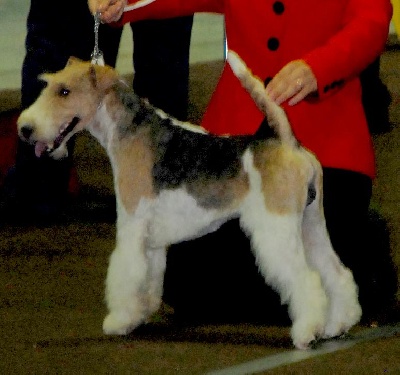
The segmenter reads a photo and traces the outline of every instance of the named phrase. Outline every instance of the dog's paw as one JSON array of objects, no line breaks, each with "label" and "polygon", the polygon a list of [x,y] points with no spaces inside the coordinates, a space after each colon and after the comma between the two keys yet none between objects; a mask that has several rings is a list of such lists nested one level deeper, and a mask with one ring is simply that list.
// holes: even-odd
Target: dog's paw
[{"label": "dog's paw", "polygon": [[346,306],[341,308],[337,306],[330,313],[330,317],[328,321],[324,330],[323,337],[326,339],[339,336],[347,332],[352,327],[360,321],[362,313],[361,307],[356,299],[354,302]]},{"label": "dog's paw", "polygon": [[339,336],[345,333],[353,326],[359,322],[362,314],[362,310],[358,300],[357,286],[354,282],[351,272],[347,271],[342,279],[342,282],[336,293],[332,295],[328,312],[328,317],[323,337],[328,338]]},{"label": "dog's paw", "polygon": [[127,335],[138,326],[141,322],[132,322],[132,320],[122,316],[114,313],[110,313],[104,320],[103,325],[103,330],[104,334],[109,335]]},{"label": "dog's paw", "polygon": [[321,322],[301,322],[301,321],[294,324],[291,331],[291,334],[294,346],[298,349],[305,350],[310,348],[310,345],[322,336],[324,329],[323,331],[324,324]]}]

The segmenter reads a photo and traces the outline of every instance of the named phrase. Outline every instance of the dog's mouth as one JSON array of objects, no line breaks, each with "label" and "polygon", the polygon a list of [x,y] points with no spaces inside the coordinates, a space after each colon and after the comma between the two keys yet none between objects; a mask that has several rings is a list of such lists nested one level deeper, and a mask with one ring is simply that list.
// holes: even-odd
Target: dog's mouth
[{"label": "dog's mouth", "polygon": [[75,117],[68,123],[66,123],[60,127],[59,134],[55,139],[52,145],[48,144],[49,143],[37,141],[35,145],[35,155],[40,158],[44,153],[50,154],[56,150],[63,142],[68,135],[73,131],[76,126],[80,121],[80,117]]}]

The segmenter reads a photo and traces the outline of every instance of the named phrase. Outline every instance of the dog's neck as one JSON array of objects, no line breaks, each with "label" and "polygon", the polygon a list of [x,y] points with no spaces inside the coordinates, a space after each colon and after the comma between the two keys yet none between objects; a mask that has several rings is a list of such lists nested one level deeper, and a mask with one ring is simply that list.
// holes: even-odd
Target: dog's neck
[{"label": "dog's neck", "polygon": [[99,142],[107,151],[109,147],[109,144],[112,140],[115,128],[115,120],[111,117],[106,104],[104,100],[99,105],[97,109],[96,114],[92,122],[88,125],[87,129]]},{"label": "dog's neck", "polygon": [[99,142],[106,150],[109,154],[111,151],[110,146],[115,136],[116,137],[120,137],[123,131],[120,128],[122,124],[129,127],[134,126],[134,119],[140,109],[143,105],[143,101],[139,98],[125,82],[117,81],[115,85],[105,92],[101,99],[97,108],[96,113],[92,121],[88,124],[87,129]]}]

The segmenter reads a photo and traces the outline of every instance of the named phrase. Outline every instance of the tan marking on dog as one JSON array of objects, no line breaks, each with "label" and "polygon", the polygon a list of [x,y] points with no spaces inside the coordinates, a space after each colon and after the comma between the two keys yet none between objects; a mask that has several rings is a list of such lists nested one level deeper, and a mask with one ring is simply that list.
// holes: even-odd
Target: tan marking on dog
[{"label": "tan marking on dog", "polygon": [[[37,101],[41,104],[41,110],[45,110],[45,116],[52,115],[55,125],[62,124],[64,114],[67,121],[70,120],[70,115],[80,110],[84,104],[87,109],[84,111],[79,111],[87,115],[81,119],[85,122],[86,118],[92,118],[96,110],[98,102],[98,96],[91,93],[94,91],[89,81],[86,77],[86,73],[79,75],[79,79],[74,75],[75,69],[70,69],[73,71],[66,74],[64,70],[56,75],[47,74],[42,77],[47,83],[47,87]],[[57,94],[63,86],[72,92],[67,99]],[[83,91],[88,93],[84,100],[82,100],[82,95]],[[52,110],[57,107],[57,111]],[[66,86],[65,82],[69,83]]]},{"label": "tan marking on dog", "polygon": [[261,176],[262,180],[262,188],[266,205],[269,210],[280,215],[288,214],[292,212],[303,212],[306,203],[308,188],[308,184],[311,174],[311,165],[300,151],[277,143],[269,146],[255,149],[254,154],[254,164]]},{"label": "tan marking on dog", "polygon": [[146,137],[140,136],[133,136],[130,138],[121,140],[116,151],[116,163],[118,166],[116,181],[120,199],[125,209],[129,213],[134,212],[141,198],[153,198],[155,195],[152,178],[153,155],[146,143]]},{"label": "tan marking on dog", "polygon": [[[79,127],[86,125],[94,116],[100,103],[101,99],[119,78],[116,72],[111,67],[101,67],[90,65],[75,58],[70,58],[66,68],[56,73],[44,73],[39,78],[47,82],[47,86],[42,92],[37,101],[43,117],[56,126],[58,126],[66,121],[70,121],[72,116],[78,113],[81,119]],[[59,91],[63,88],[70,90],[68,98],[59,95]],[[57,107],[57,111],[53,110]]]},{"label": "tan marking on dog", "polygon": [[106,105],[108,114],[113,122],[117,124],[121,123],[126,124],[132,124],[132,120],[134,115],[131,111],[126,111],[124,105],[121,101],[120,97],[115,93],[111,92],[110,94],[105,97],[104,104]]}]

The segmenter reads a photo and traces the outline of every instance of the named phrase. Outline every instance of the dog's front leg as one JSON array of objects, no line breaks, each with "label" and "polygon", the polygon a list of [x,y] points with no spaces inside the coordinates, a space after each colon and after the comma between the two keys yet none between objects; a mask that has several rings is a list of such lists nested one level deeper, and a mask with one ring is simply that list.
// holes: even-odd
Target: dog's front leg
[{"label": "dog's front leg", "polygon": [[109,312],[103,323],[103,329],[104,333],[122,335],[127,334],[147,319],[148,311],[146,304],[146,280],[148,269],[148,259],[145,253],[145,239],[147,228],[147,221],[144,217],[127,216],[123,218],[118,217],[117,228],[117,239],[116,247],[111,256],[106,282],[106,301]]}]

